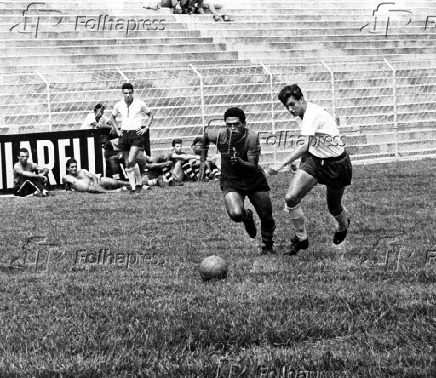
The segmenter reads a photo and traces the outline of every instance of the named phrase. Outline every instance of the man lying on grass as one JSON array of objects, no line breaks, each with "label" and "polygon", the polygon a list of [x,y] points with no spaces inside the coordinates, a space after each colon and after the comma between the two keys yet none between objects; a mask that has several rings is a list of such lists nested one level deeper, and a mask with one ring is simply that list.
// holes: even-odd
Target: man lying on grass
[{"label": "man lying on grass", "polygon": [[112,178],[102,177],[98,178],[98,177],[90,173],[85,169],[77,170],[77,162],[73,157],[67,160],[66,166],[67,174],[63,176],[62,181],[65,186],[66,191],[70,193],[73,191],[81,192],[98,193],[118,192],[123,190],[127,191],[127,187],[130,183],[126,181],[116,180]]}]

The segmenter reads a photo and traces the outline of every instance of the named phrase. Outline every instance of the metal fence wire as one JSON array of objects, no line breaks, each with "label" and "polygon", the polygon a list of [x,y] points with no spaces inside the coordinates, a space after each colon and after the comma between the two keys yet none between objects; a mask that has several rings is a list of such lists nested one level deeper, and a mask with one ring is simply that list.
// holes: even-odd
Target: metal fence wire
[{"label": "metal fence wire", "polygon": [[153,112],[155,119],[150,133],[152,153],[170,149],[172,139],[180,138],[188,144],[197,136],[201,135],[208,122],[213,119],[221,119],[225,110],[231,106],[238,106],[246,110],[248,127],[260,133],[262,148],[262,163],[270,163],[282,160],[291,149],[299,134],[299,124],[283,107],[276,97],[283,85],[295,83],[300,85],[307,100],[325,107],[337,120],[349,152],[354,162],[368,162],[415,158],[436,155],[436,134],[434,126],[436,118],[436,64],[430,61],[408,60],[385,61],[381,60],[372,63],[338,62],[327,64],[321,61],[306,65],[268,65],[260,64],[169,68],[120,70],[116,67],[110,70],[98,70],[86,72],[17,74],[1,76],[0,134],[12,134],[79,129],[84,119],[97,103],[105,104],[108,117],[115,103],[122,99],[121,86],[123,82],[131,82],[135,87],[135,97],[143,99]]}]

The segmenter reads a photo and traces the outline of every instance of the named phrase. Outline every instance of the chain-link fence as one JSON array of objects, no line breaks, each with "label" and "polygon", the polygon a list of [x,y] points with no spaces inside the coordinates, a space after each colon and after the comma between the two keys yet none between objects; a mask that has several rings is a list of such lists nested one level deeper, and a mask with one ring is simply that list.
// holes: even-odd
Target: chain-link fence
[{"label": "chain-link fence", "polygon": [[[134,85],[136,98],[144,100],[153,111],[154,119],[150,135],[152,152],[159,152],[170,149],[172,138],[181,138],[188,145],[196,136],[201,135],[205,126],[212,120],[221,119],[225,109],[231,106],[238,106],[246,110],[248,126],[259,133],[262,146],[262,163],[281,161],[295,144],[299,134],[299,122],[290,115],[277,99],[277,94],[284,85],[295,83],[300,85],[307,100],[325,107],[337,120],[348,149],[355,162],[368,162],[436,155],[436,135],[434,124],[436,117],[436,64],[428,61],[402,60],[391,62],[384,60],[370,63],[343,62],[331,63],[319,62],[307,65],[259,65],[185,67],[170,69],[98,70],[89,72],[51,73],[1,76],[0,129],[1,134],[14,134],[79,129],[86,116],[97,103],[105,104],[108,117],[115,102],[122,99],[121,84],[128,81]],[[215,121],[215,127],[221,122]]]}]

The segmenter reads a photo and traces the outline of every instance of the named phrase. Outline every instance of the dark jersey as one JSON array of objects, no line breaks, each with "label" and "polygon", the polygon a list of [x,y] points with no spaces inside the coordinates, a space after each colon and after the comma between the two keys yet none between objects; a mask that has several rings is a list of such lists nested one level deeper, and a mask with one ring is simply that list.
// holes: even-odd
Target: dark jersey
[{"label": "dark jersey", "polygon": [[259,182],[262,182],[266,179],[263,171],[258,164],[255,169],[247,168],[237,164],[231,165],[231,157],[235,156],[240,157],[243,161],[248,162],[258,161],[261,150],[258,134],[251,130],[245,129],[245,135],[236,142],[232,142],[229,149],[228,135],[227,130],[208,132],[207,143],[211,142],[216,144],[218,150],[221,154],[221,183],[230,182],[237,184],[239,183],[238,187],[253,188],[257,186]]}]

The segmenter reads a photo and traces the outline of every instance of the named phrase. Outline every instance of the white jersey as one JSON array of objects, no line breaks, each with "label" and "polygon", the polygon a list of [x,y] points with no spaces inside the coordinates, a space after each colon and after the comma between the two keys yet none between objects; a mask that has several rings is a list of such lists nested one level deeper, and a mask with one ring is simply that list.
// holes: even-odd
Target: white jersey
[{"label": "white jersey", "polygon": [[339,131],[333,116],[330,115],[325,109],[318,105],[308,102],[307,103],[307,108],[301,123],[301,136],[313,136],[308,151],[315,156],[322,158],[337,157],[343,153],[345,144],[339,133]]},{"label": "white jersey", "polygon": [[150,112],[150,111],[144,101],[137,99],[133,99],[132,103],[128,107],[124,100],[117,102],[112,111],[112,115],[116,117],[121,114],[121,129],[126,131],[131,130],[136,130],[142,127],[142,113],[146,114]]},{"label": "white jersey", "polygon": [[[80,129],[86,129],[101,128],[106,126],[109,121],[109,119],[103,115],[97,123],[94,112],[90,112],[86,117],[82,124]],[[90,123],[96,123],[95,127]]]}]

